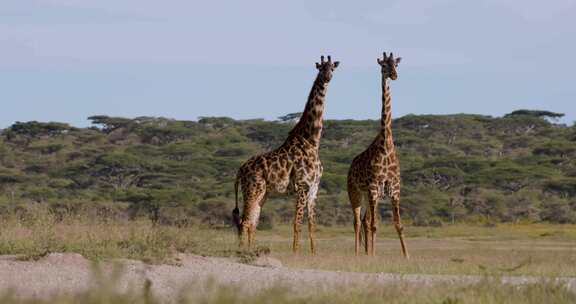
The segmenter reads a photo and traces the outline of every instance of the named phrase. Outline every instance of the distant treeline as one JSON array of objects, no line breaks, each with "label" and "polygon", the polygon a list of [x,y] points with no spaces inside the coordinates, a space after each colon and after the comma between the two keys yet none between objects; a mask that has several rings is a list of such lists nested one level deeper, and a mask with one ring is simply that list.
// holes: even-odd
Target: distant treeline
[{"label": "distant treeline", "polygon": [[[266,151],[281,144],[299,116],[295,113],[281,117],[279,121],[249,120],[235,120],[224,117],[204,117],[195,122],[151,117],[126,118],[102,116],[89,117],[94,127],[76,128],[64,123],[18,122],[0,132],[0,214],[26,217],[37,204],[48,206],[55,215],[85,212],[86,216],[131,218],[145,215],[158,223],[181,225],[204,223],[215,225],[227,225],[233,204],[233,180],[240,164],[254,154]],[[454,222],[547,221],[558,223],[576,223],[576,127],[553,123],[562,114],[544,111],[519,110],[499,118],[479,115],[409,115],[394,120],[394,134],[401,160],[402,178],[402,209],[404,217],[416,225],[437,225]],[[324,168],[318,205],[319,222],[325,225],[350,224],[351,213],[346,193],[346,175],[351,160],[370,143],[378,131],[379,122],[371,120],[326,120],[320,151]],[[261,225],[264,229],[275,223],[292,221],[294,199],[283,196],[272,196],[264,207]],[[379,213],[385,220],[389,218],[390,205],[382,202]]]}]

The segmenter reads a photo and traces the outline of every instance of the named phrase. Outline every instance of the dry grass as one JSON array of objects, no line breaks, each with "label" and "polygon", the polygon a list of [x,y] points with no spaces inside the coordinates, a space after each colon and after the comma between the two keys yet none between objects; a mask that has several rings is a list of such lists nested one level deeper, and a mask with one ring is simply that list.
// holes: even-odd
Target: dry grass
[{"label": "dry grass", "polygon": [[184,228],[155,225],[146,220],[136,221],[120,221],[108,222],[68,219],[63,222],[56,222],[50,219],[44,219],[40,221],[29,222],[13,221],[5,221],[0,224],[0,254],[11,254],[22,255],[22,259],[34,259],[51,252],[75,252],[93,260],[116,258],[125,258],[141,260],[151,263],[170,263],[173,253],[189,253],[211,255],[229,255],[236,251],[235,236],[231,233],[194,227]]},{"label": "dry grass", "polygon": [[304,255],[295,256],[290,253],[289,240],[291,233],[288,229],[283,229],[278,232],[260,233],[259,242],[272,248],[272,252],[287,266],[293,267],[345,271],[403,273],[448,274],[501,275],[568,276],[576,276],[576,235],[576,225],[518,224],[519,225],[505,224],[494,227],[459,225],[437,228],[408,227],[407,232],[409,249],[412,257],[409,261],[401,257],[399,244],[393,228],[382,226],[377,241],[377,257],[353,257],[353,238],[351,229],[341,228],[322,228],[318,234],[319,240],[319,253],[316,257],[306,256],[307,247],[303,248]]},{"label": "dry grass", "polygon": [[[321,227],[318,233],[320,253],[316,256],[308,256],[306,238],[300,255],[292,255],[290,251],[291,229],[286,225],[271,231],[258,231],[257,236],[259,245],[271,248],[274,256],[290,267],[348,271],[371,272],[445,274],[486,274],[486,281],[471,285],[438,284],[423,286],[408,285],[403,283],[381,286],[366,287],[361,290],[349,289],[311,294],[296,294],[280,287],[244,296],[241,291],[220,286],[204,287],[198,292],[193,288],[182,292],[180,303],[379,303],[385,298],[387,303],[443,303],[447,304],[466,303],[576,303],[576,295],[556,284],[544,281],[539,284],[516,286],[502,284],[489,278],[493,275],[536,275],[552,278],[560,276],[576,276],[576,225],[519,224],[515,225],[507,224],[494,227],[459,225],[437,228],[407,227],[408,244],[412,257],[409,261],[401,258],[399,244],[392,227],[382,225],[378,237],[378,257],[353,257],[353,241],[351,227]],[[94,260],[112,258],[132,258],[154,263],[169,263],[174,252],[183,252],[207,255],[236,255],[236,237],[232,229],[216,230],[199,227],[178,228],[154,225],[147,221],[123,221],[105,222],[74,218],[57,221],[47,215],[25,221],[5,220],[0,223],[0,254],[20,254],[29,259],[39,257],[48,252],[76,252]],[[159,303],[147,289],[121,294],[101,288],[75,295],[57,295],[49,299],[27,300],[18,299],[9,294],[0,295],[0,303],[22,304],[67,303]]]},{"label": "dry grass", "polygon": [[[407,227],[407,240],[411,256],[410,260],[401,259],[399,242],[392,227],[383,225],[379,230],[377,242],[377,257],[353,257],[353,235],[351,227],[321,227],[317,234],[319,241],[319,254],[313,257],[308,255],[307,238],[303,238],[302,255],[292,255],[290,248],[292,233],[290,227],[283,226],[271,231],[258,231],[257,238],[259,245],[271,248],[272,255],[290,267],[363,272],[450,274],[527,275],[555,277],[560,276],[576,277],[576,225],[520,224],[504,224],[493,227],[458,225],[435,228]],[[217,256],[237,255],[236,237],[232,229],[217,230],[198,227],[181,228],[164,226],[156,226],[147,221],[117,221],[105,222],[74,218],[56,221],[46,214],[27,221],[5,220],[0,223],[0,254],[20,254],[29,259],[39,257],[49,252],[75,252],[95,260],[107,258],[125,258],[138,259],[153,263],[170,263],[172,254],[178,252]]]},{"label": "dry grass", "polygon": [[[249,294],[237,288],[213,285],[203,286],[193,286],[184,290],[180,293],[178,303],[186,304],[191,303],[214,303],[218,304],[239,303],[261,304],[270,303],[286,304],[313,303],[355,304],[388,303],[394,304],[427,303],[457,304],[464,303],[472,304],[513,303],[539,304],[544,303],[552,304],[575,303],[576,295],[560,285],[548,282],[544,282],[537,284],[518,286],[507,285],[488,279],[474,285],[438,284],[425,286],[402,283],[379,286],[367,286],[361,289],[340,288],[333,291],[319,291],[312,294],[308,293],[296,293],[280,286]],[[161,299],[156,298],[147,285],[141,289],[119,294],[112,287],[114,282],[107,282],[98,287],[79,294],[64,294],[56,295],[46,299],[22,299],[9,294],[0,295],[0,302],[8,304],[66,304],[70,303],[103,304],[147,303],[151,304],[164,303]]]}]

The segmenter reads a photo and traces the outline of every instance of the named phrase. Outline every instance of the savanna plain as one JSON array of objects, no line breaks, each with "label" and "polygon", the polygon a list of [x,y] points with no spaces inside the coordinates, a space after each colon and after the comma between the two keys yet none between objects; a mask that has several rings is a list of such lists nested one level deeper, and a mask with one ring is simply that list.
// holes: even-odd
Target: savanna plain
[{"label": "savanna plain", "polygon": [[[383,303],[576,303],[576,126],[553,121],[564,114],[534,110],[518,110],[499,118],[469,114],[447,115],[409,115],[393,120],[402,172],[402,217],[411,259],[404,259],[391,220],[390,202],[383,201],[378,210],[380,221],[376,242],[377,257],[354,256],[352,216],[346,190],[346,175],[352,159],[371,143],[379,126],[379,121],[326,120],[320,152],[324,170],[318,194],[318,254],[310,256],[305,226],[299,255],[291,252],[294,199],[272,195],[263,208],[253,250],[239,250],[232,218],[234,179],[241,164],[251,156],[281,145],[300,113],[292,113],[275,121],[253,120],[239,121],[224,117],[206,117],[194,122],[152,117],[126,118],[102,116],[90,117],[93,127],[78,128],[62,123],[18,122],[0,132],[0,284],[11,285],[0,292],[0,303]],[[37,289],[46,290],[46,286],[63,287],[59,293],[20,293]]]},{"label": "savanna plain", "polygon": [[[308,290],[296,293],[291,288],[281,285],[244,292],[241,285],[220,286],[216,281],[199,284],[181,291],[177,298],[182,303],[379,303],[384,299],[390,303],[574,303],[576,294],[566,288],[557,278],[576,278],[576,225],[522,223],[510,224],[458,224],[439,227],[422,227],[408,226],[406,230],[411,257],[408,261],[401,256],[399,244],[393,227],[384,222],[379,228],[376,257],[353,257],[353,227],[318,227],[318,255],[311,256],[306,245],[297,256],[291,252],[292,226],[280,225],[270,230],[258,231],[256,250],[238,251],[236,236],[231,228],[209,228],[205,226],[178,227],[158,225],[148,220],[127,221],[117,220],[88,220],[76,217],[55,218],[48,212],[37,211],[38,216],[24,220],[14,218],[3,220],[0,232],[0,255],[15,255],[18,261],[37,261],[54,252],[76,252],[94,262],[124,259],[140,260],[150,265],[165,265],[179,266],[179,255],[218,257],[239,263],[249,265],[262,254],[281,261],[283,270],[313,269],[337,272],[398,274],[398,279],[388,284],[363,286],[342,284],[342,288],[324,289],[312,292]],[[146,285],[133,290],[119,292],[108,282],[77,294],[56,294],[49,298],[27,300],[7,292],[1,297],[2,303],[108,303],[161,302]],[[502,277],[533,278],[524,284],[502,283]],[[402,276],[433,275],[419,281],[402,280]],[[449,281],[433,279],[447,276],[454,279]],[[101,281],[113,281],[119,278],[107,277]],[[471,275],[479,280],[466,281]]]}]

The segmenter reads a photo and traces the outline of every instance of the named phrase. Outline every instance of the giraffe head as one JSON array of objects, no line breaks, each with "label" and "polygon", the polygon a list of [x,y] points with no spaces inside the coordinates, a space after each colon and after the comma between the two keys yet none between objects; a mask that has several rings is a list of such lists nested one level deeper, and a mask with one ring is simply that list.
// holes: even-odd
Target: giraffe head
[{"label": "giraffe head", "polygon": [[316,63],[316,67],[319,71],[319,75],[320,79],[321,80],[326,83],[330,81],[331,80],[333,71],[338,67],[339,63],[339,61],[332,62],[331,57],[327,56],[328,60],[326,61],[324,60],[324,56],[321,56],[321,61],[320,63]]},{"label": "giraffe head", "polygon": [[384,52],[383,55],[383,59],[377,59],[378,64],[381,66],[381,71],[383,78],[384,79],[389,78],[393,80],[397,80],[397,67],[401,60],[401,57],[395,58],[394,58],[392,53],[388,56],[387,57],[386,52]]}]

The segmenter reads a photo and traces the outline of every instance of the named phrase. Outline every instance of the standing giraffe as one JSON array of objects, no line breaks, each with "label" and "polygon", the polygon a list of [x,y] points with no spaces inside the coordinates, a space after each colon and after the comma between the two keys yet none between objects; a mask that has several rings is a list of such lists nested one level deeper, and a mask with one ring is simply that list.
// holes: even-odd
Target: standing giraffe
[{"label": "standing giraffe", "polygon": [[[310,93],[303,113],[299,121],[290,132],[287,139],[279,148],[263,154],[252,157],[242,165],[238,171],[235,183],[236,206],[233,212],[233,218],[239,234],[240,246],[244,246],[246,236],[249,248],[254,244],[254,236],[261,209],[269,192],[283,193],[288,191],[297,195],[294,224],[293,251],[298,252],[301,227],[305,206],[308,210],[308,224],[311,252],[315,254],[315,201],[323,169],[318,154],[320,139],[323,126],[323,115],[325,95],[334,70],[340,62],[332,62],[329,55],[327,62],[322,55],[320,63],[316,63],[316,67],[319,71]],[[238,206],[238,187],[240,183],[244,203],[243,212],[241,218]]]},{"label": "standing giraffe", "polygon": [[403,236],[403,228],[400,217],[400,170],[393,139],[391,126],[392,122],[391,115],[391,99],[388,79],[397,80],[397,74],[396,69],[401,58],[394,58],[392,52],[388,58],[384,52],[382,60],[376,59],[381,68],[382,78],[382,111],[380,132],[369,147],[354,159],[349,170],[347,183],[349,199],[354,213],[355,247],[355,254],[359,256],[360,244],[360,234],[362,201],[365,197],[369,202],[362,221],[366,255],[375,255],[375,236],[377,228],[377,206],[380,199],[388,196],[393,206],[393,216],[395,227],[399,237],[404,257],[409,258]]}]

